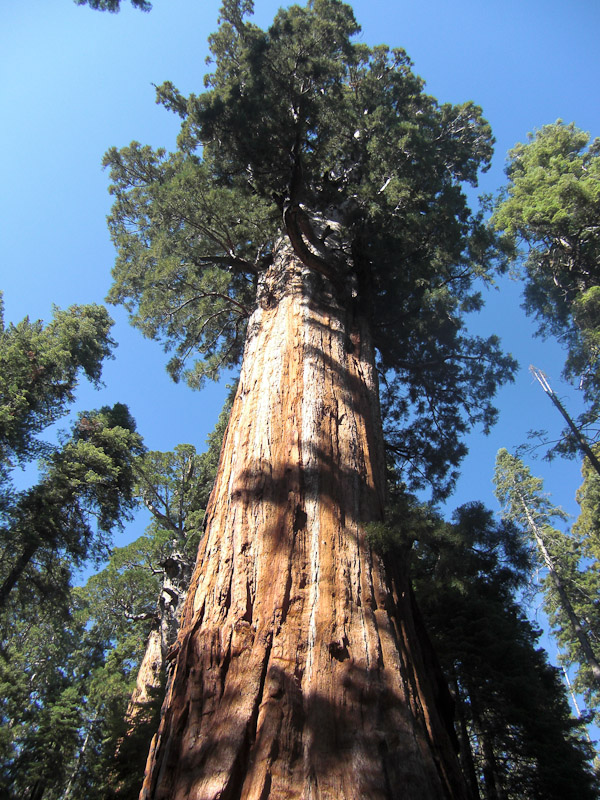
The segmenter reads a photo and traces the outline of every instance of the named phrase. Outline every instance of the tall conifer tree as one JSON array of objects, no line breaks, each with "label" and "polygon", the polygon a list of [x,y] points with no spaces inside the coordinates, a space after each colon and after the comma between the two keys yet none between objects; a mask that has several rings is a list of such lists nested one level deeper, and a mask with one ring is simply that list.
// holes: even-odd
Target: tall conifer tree
[{"label": "tall conifer tree", "polygon": [[383,516],[385,504],[384,446],[377,372],[385,376],[384,405],[389,447],[407,481],[447,493],[465,448],[460,435],[479,422],[486,430],[496,417],[491,401],[498,383],[512,375],[513,361],[500,354],[497,340],[469,337],[461,315],[482,305],[472,279],[487,275],[494,244],[480,218],[470,212],[461,186],[489,164],[493,139],[476,105],[440,105],[426,94],[404,51],[353,43],[358,27],[350,8],[336,0],[317,0],[279,12],[266,32],[248,22],[250,0],[225,0],[218,31],[210,38],[215,67],[203,94],[184,97],[169,83],[158,88],[158,100],[183,118],[178,151],[171,155],[136,144],[107,154],[115,203],[110,223],[118,253],[110,299],[127,305],[137,326],[173,351],[169,371],[195,385],[244,359],[185,612],[160,729],[153,743],[142,798],[292,797],[336,798],[467,797],[448,723],[437,703],[439,680],[409,595],[406,559],[387,566],[368,546],[364,525]]},{"label": "tall conifer tree", "polygon": [[540,632],[526,619],[513,594],[528,581],[532,552],[517,526],[507,521],[495,522],[492,514],[477,502],[458,508],[451,523],[433,518],[429,526],[419,531],[415,554],[415,585],[417,597],[451,686],[458,710],[456,727],[462,743],[461,758],[477,795],[488,800],[495,798],[522,800],[597,797],[598,787],[589,762],[594,754],[576,720],[572,718],[558,671],[547,662],[545,652],[536,646]]},{"label": "tall conifer tree", "polygon": [[597,441],[599,432],[600,396],[600,139],[591,140],[589,133],[559,120],[530,134],[528,143],[519,143],[510,151],[507,169],[508,184],[498,198],[492,222],[513,245],[513,253],[524,280],[525,310],[537,320],[540,335],[554,336],[565,346],[566,358],[563,375],[583,390],[586,409],[576,422],[580,433],[573,436],[572,423],[564,430],[562,439],[554,449],[562,453],[576,454],[581,448],[582,432],[590,441]]},{"label": "tall conifer tree", "polygon": [[[52,322],[29,321],[0,326],[0,722],[0,796],[37,800],[62,797],[72,771],[72,753],[81,745],[81,733],[88,724],[83,687],[99,655],[94,647],[84,655],[85,626],[70,612],[71,582],[75,568],[105,558],[112,530],[128,518],[133,506],[133,460],[144,449],[127,406],[120,404],[78,414],[69,435],[61,434],[58,445],[40,438],[46,429],[68,413],[81,374],[98,384],[104,358],[109,355],[114,344],[109,335],[112,322],[105,309],[98,306],[74,306],[63,312],[56,308]],[[10,482],[12,467],[26,465],[37,456],[41,460],[38,481],[29,488],[20,490]]]},{"label": "tall conifer tree", "polygon": [[496,494],[503,507],[504,518],[517,522],[528,535],[537,553],[537,562],[545,574],[543,586],[546,609],[560,641],[567,649],[570,661],[578,664],[580,684],[591,706],[596,706],[600,685],[600,656],[597,621],[592,596],[596,594],[594,572],[582,562],[581,540],[554,527],[552,523],[555,519],[564,520],[567,516],[561,508],[554,506],[543,492],[543,481],[534,476],[519,458],[502,449],[497,454],[495,477]]}]

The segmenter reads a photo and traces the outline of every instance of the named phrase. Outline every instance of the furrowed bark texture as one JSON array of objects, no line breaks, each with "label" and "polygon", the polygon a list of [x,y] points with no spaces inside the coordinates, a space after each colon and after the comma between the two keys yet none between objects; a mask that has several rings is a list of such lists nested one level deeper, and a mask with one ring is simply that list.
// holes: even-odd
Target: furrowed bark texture
[{"label": "furrowed bark texture", "polygon": [[157,607],[157,619],[148,637],[144,654],[137,676],[136,685],[129,702],[125,717],[127,728],[130,732],[140,720],[152,713],[152,706],[164,684],[166,661],[169,649],[177,638],[182,610],[191,576],[192,566],[187,558],[175,550],[161,565],[164,569],[162,585]]},{"label": "furrowed bark texture", "polygon": [[364,323],[336,301],[327,280],[304,267],[283,240],[259,290],[259,305],[250,322],[241,376],[222,452],[217,481],[207,513],[207,523],[188,597],[159,732],[153,741],[141,796],[144,800],[342,800],[465,797],[465,792],[446,728],[435,711],[435,685],[413,614],[407,576],[399,570],[391,578],[366,544],[363,523],[382,517],[384,476],[382,436],[373,353]]}]

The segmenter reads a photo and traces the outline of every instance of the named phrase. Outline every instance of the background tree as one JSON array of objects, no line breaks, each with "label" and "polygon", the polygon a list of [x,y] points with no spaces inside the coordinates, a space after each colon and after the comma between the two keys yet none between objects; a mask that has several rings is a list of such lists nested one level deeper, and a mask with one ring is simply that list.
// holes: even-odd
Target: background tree
[{"label": "background tree", "polygon": [[452,524],[433,518],[429,526],[420,527],[414,555],[415,592],[452,689],[457,708],[457,733],[461,740],[461,759],[474,788],[474,796],[511,800],[596,797],[598,788],[590,763],[593,752],[573,717],[557,670],[549,665],[544,651],[535,647],[540,633],[528,622],[513,594],[528,582],[531,554],[518,529],[510,522],[495,523],[491,513],[477,502],[456,509]]},{"label": "background tree", "polygon": [[5,483],[10,469],[24,464],[48,451],[38,436],[41,432],[66,415],[74,398],[74,393],[81,373],[97,387],[100,381],[103,360],[110,356],[115,343],[109,335],[113,323],[104,307],[95,305],[73,306],[65,311],[55,309],[52,322],[45,326],[41,320],[32,322],[26,317],[21,323],[5,326],[0,304],[0,447],[0,476]]},{"label": "background tree", "polygon": [[[8,733],[2,763],[11,797],[28,797],[33,787],[46,798],[80,797],[82,791],[89,797],[137,797],[149,742],[154,730],[164,675],[158,675],[152,687],[146,687],[144,712],[131,719],[127,714],[141,664],[154,628],[160,628],[163,583],[169,570],[165,563],[172,551],[172,531],[156,528],[129,545],[114,550],[106,567],[88,580],[85,586],[72,589],[68,607],[49,607],[43,623],[37,625],[17,607],[10,616],[12,626],[3,639],[3,672],[6,684],[13,683],[5,695],[3,719]],[[115,756],[126,733],[128,737],[126,750]],[[11,673],[21,667],[24,672],[16,682]],[[44,668],[40,674],[39,665],[43,658]]]},{"label": "background tree", "polygon": [[[8,798],[44,798],[48,800],[72,800],[83,795],[92,798],[109,798],[113,790],[114,758],[118,740],[126,732],[124,717],[155,611],[160,579],[150,568],[154,543],[143,537],[127,547],[115,549],[107,566],[84,586],[72,589],[68,608],[46,605],[42,615],[27,617],[20,608],[12,609],[10,634],[3,638],[1,664],[3,684],[2,721],[6,733],[0,764],[4,790]],[[148,746],[142,731],[137,731],[143,746]]]},{"label": "background tree", "polygon": [[[162,690],[161,677],[146,689],[144,710],[132,722],[127,712],[136,689],[139,671],[155,629],[160,625],[160,604],[165,569],[161,564],[171,549],[166,531],[148,530],[144,535],[126,547],[115,549],[107,566],[75,592],[92,642],[101,648],[102,656],[90,685],[88,702],[90,710],[88,728],[91,734],[91,747],[80,753],[81,764],[73,784],[74,798],[84,791],[90,796],[133,798],[139,793],[144,756],[154,729]],[[129,747],[122,751],[120,745],[127,734]]]},{"label": "background tree", "polygon": [[[581,539],[595,548],[600,544],[600,477],[598,473],[588,461],[584,459],[582,466],[583,483],[577,494],[577,498],[581,511],[574,528]],[[598,456],[600,449],[597,444],[594,452]]]},{"label": "background tree", "polygon": [[82,745],[82,733],[89,728],[89,672],[97,665],[102,649],[97,645],[85,648],[88,632],[78,615],[71,611],[71,585],[75,568],[106,556],[110,530],[122,520],[132,506],[133,477],[131,463],[140,446],[139,436],[122,424],[133,424],[125,406],[118,406],[81,414],[71,436],[49,459],[38,484],[20,493],[5,515],[0,531],[2,588],[0,622],[0,679],[5,690],[0,706],[0,718],[5,731],[0,758],[0,777],[10,796],[34,799],[60,797],[70,775],[73,750]]},{"label": "background tree", "polygon": [[[59,434],[57,444],[41,440],[40,435],[68,413],[81,373],[95,384],[100,382],[102,362],[110,353],[114,344],[109,335],[112,322],[105,309],[98,306],[74,306],[66,311],[55,310],[53,321],[46,325],[26,319],[16,325],[0,326],[0,470],[2,497],[0,508],[0,677],[2,683],[0,777],[3,791],[22,798],[58,797],[68,779],[72,752],[78,745],[87,719],[83,688],[98,652],[81,646],[87,632],[70,609],[72,577],[78,566],[105,558],[112,529],[126,519],[134,504],[132,461],[143,449],[127,406],[120,404],[78,414],[69,434]],[[11,469],[28,466],[35,457],[41,460],[36,482],[25,490],[11,484]]]},{"label": "background tree", "polygon": [[551,387],[546,375],[540,370],[531,365],[530,371],[536,379],[566,422],[571,435],[571,446],[573,450],[577,448],[582,456],[587,459],[589,465],[593,467],[600,477],[600,461],[595,454],[593,448],[567,411]]},{"label": "background tree", "polygon": [[563,520],[567,517],[561,509],[553,505],[543,493],[543,481],[534,477],[519,458],[511,455],[505,450],[500,450],[497,457],[495,477],[496,494],[502,505],[504,517],[517,523],[530,537],[535,547],[539,566],[546,573],[542,585],[545,598],[545,608],[558,640],[565,650],[568,663],[578,664],[578,687],[584,691],[587,702],[592,708],[596,708],[600,675],[599,652],[598,648],[600,630],[596,611],[598,588],[596,570],[590,570],[584,560],[585,548],[580,538],[563,532],[553,527],[551,523],[556,519]]},{"label": "background tree", "polygon": [[126,519],[134,506],[132,460],[142,449],[141,440],[126,406],[117,403],[112,408],[104,407],[98,411],[82,412],[73,427],[71,436],[45,460],[40,481],[31,488],[20,492],[12,505],[5,511],[0,529],[0,609],[6,604],[10,595],[18,584],[22,597],[37,592],[48,598],[52,592],[67,593],[72,569],[90,560],[103,558],[110,542],[109,536],[113,528]]},{"label": "background tree", "polygon": [[[582,467],[583,482],[577,493],[577,499],[580,506],[580,512],[573,526],[572,531],[580,546],[585,567],[578,584],[579,590],[577,594],[579,614],[588,627],[596,652],[600,646],[600,625],[598,619],[598,597],[600,592],[600,479],[597,472],[585,458]],[[582,669],[582,675],[577,684],[580,691],[585,691],[590,684],[590,677],[585,675],[585,669]],[[588,701],[591,707],[597,708],[598,697],[587,690],[591,697]],[[598,445],[595,446],[595,455],[599,455]]]},{"label": "background tree", "polygon": [[465,449],[460,437],[473,424],[490,425],[496,416],[491,401],[498,383],[512,375],[513,361],[501,355],[497,340],[470,337],[462,315],[482,304],[472,282],[489,271],[494,243],[480,216],[471,214],[462,189],[491,158],[491,132],[475,104],[441,105],[425,94],[404,51],[366,47],[351,40],[359,30],[349,6],[330,0],[281,11],[266,32],[247,22],[250,2],[225,2],[211,48],[216,64],[204,94],[185,98],[169,83],[158,88],[159,101],[183,117],[178,151],[171,155],[135,144],[107,155],[115,201],[110,223],[118,253],[110,299],[127,305],[138,328],[173,351],[170,373],[195,385],[244,360],[178,644],[178,651],[143,791],[143,797],[237,794],[253,797],[306,792],[325,797],[392,797],[397,788],[425,797],[466,795],[446,722],[433,697],[439,679],[407,592],[407,563],[392,564],[388,574],[366,545],[364,523],[382,516],[385,485],[375,357],[388,386],[385,405],[389,441],[408,480],[447,493]]},{"label": "background tree", "polygon": [[[14,611],[3,616],[2,652],[0,656],[0,685],[1,689],[0,712],[2,731],[0,747],[0,785],[3,797],[12,798],[22,797],[30,800],[62,796],[56,789],[63,788],[68,778],[71,755],[80,742],[79,731],[85,720],[86,711],[81,702],[81,683],[85,678],[87,665],[82,664],[80,646],[83,628],[73,625],[69,614],[63,609],[40,605],[36,615],[25,616]],[[10,623],[10,637],[6,633],[6,622]]]},{"label": "background tree", "polygon": [[[600,326],[600,140],[590,141],[590,136],[572,124],[565,124],[560,120],[531,134],[528,143],[516,145],[510,152],[507,173],[509,183],[497,202],[492,221],[513,243],[515,256],[523,266],[522,275],[525,281],[525,310],[538,320],[540,334],[556,336],[566,347],[565,377],[578,383],[583,391],[588,408],[579,421],[579,427],[585,429],[591,438],[597,437],[600,390]],[[577,452],[577,444],[566,430],[559,452]],[[526,246],[524,253],[517,248],[520,243]]]},{"label": "background tree", "polygon": [[84,795],[89,798],[138,798],[150,739],[155,731],[164,689],[167,650],[176,637],[178,621],[202,527],[204,509],[212,486],[228,411],[227,405],[208,439],[208,450],[198,456],[190,445],[180,445],[172,453],[148,452],[135,458],[133,495],[145,503],[154,516],[143,536],[127,546],[114,549],[106,566],[83,586],[71,589],[67,604],[45,606],[42,617],[13,604],[10,608],[10,625],[2,642],[1,681],[6,690],[1,708],[4,738],[0,745],[0,775],[6,796],[68,800]]},{"label": "background tree", "polygon": [[[132,458],[141,451],[141,442],[127,408],[120,404],[81,414],[72,428],[71,436],[55,446],[41,440],[40,434],[68,413],[81,373],[97,386],[100,380],[103,359],[109,356],[114,344],[109,335],[112,322],[103,306],[72,306],[67,312],[56,308],[53,320],[47,325],[26,319],[16,325],[0,325],[0,491],[0,608],[18,583],[22,594],[48,591],[48,585],[60,594],[68,585],[71,567],[100,554],[110,530],[124,518],[132,506]],[[40,481],[29,488],[18,492],[10,483],[10,471],[43,456]]]},{"label": "background tree", "polygon": [[[75,0],[76,5],[87,5],[94,10],[108,11],[112,13],[117,13],[120,9],[121,0]],[[140,10],[147,12],[151,10],[152,4],[146,0],[130,0],[132,6]]]}]

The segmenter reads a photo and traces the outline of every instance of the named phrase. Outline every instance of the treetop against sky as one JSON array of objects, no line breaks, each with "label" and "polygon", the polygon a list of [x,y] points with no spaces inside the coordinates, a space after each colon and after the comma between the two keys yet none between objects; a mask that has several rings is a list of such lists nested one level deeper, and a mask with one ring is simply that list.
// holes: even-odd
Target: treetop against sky
[{"label": "treetop against sky", "polygon": [[[1,70],[11,78],[2,85],[4,107],[10,110],[10,122],[0,133],[7,154],[2,230],[6,319],[16,322],[27,314],[49,320],[53,301],[64,308],[73,303],[101,302],[107,293],[114,256],[104,221],[109,210],[108,175],[100,170],[101,155],[111,146],[123,147],[133,140],[173,150],[179,120],[154,104],[154,85],[169,80],[183,93],[201,92],[207,36],[215,29],[219,3],[155,2],[147,15],[125,4],[118,15],[100,13],[66,2],[20,4],[3,9]],[[536,2],[481,5],[473,2],[419,4],[360,1],[352,4],[362,31],[356,40],[371,46],[382,42],[405,48],[427,88],[441,103],[472,100],[481,106],[496,138],[494,158],[477,191],[495,191],[504,181],[503,169],[506,152],[528,132],[560,117],[596,134],[600,128],[593,98],[599,59],[591,35],[600,14],[594,3],[580,2],[566,9],[561,3]],[[576,392],[556,384],[564,356],[556,345],[531,338],[533,327],[519,308],[519,287],[502,284],[502,291],[485,290],[486,310],[472,317],[475,332],[483,337],[498,332],[504,348],[518,358],[522,368],[516,384],[500,391],[500,420],[490,437],[472,439],[459,501],[482,497],[492,504],[491,478],[496,449],[521,444],[530,428],[546,428],[557,433],[561,425],[553,408],[526,372],[530,362],[545,370],[567,403],[576,406]],[[92,391],[82,386],[82,408],[123,401],[128,404],[151,448],[169,449],[193,436],[199,449],[218,414],[224,392],[208,384],[201,395],[191,395],[184,385],[173,386],[164,371],[165,358],[157,344],[145,341],[127,325],[122,310],[110,310],[117,322],[112,334],[119,343],[115,359],[104,367],[105,397],[86,398]],[[580,478],[577,465],[554,465],[546,489],[560,491],[560,502],[576,510],[571,501]],[[263,27],[270,23],[279,3],[257,2],[253,21]]]}]

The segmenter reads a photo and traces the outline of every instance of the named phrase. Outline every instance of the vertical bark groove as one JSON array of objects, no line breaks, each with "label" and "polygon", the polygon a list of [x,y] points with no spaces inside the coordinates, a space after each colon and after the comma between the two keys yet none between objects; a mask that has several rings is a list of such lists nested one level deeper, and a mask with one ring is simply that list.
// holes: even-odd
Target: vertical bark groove
[{"label": "vertical bark groove", "polygon": [[[447,733],[430,708],[432,691],[416,677],[423,665],[406,576],[398,573],[393,591],[379,558],[369,552],[363,528],[366,522],[381,518],[383,509],[384,459],[373,352],[363,320],[350,318],[325,279],[306,268],[282,241],[259,289],[259,303],[250,323],[239,386],[221,456],[218,477],[207,512],[207,523],[183,617],[179,651],[168,690],[165,713],[154,743],[141,796],[145,800],[377,800],[464,797]],[[226,672],[221,675],[225,652],[229,652]]]}]

